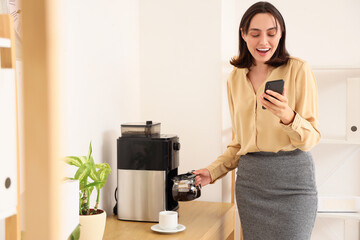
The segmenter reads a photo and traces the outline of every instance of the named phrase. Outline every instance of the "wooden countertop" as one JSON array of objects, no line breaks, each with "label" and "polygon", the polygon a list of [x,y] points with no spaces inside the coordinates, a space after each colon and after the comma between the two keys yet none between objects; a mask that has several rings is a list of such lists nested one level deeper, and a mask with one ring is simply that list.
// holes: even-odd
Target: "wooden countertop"
[{"label": "wooden countertop", "polygon": [[184,239],[200,239],[205,240],[212,239],[216,240],[223,239],[229,240],[234,239],[235,215],[235,204],[229,203],[194,201],[187,202],[179,202],[179,218],[178,222],[186,227],[184,231],[172,234],[164,234],[155,232],[150,229],[150,227],[158,223],[123,221],[117,219],[117,216],[110,216],[107,218],[104,236],[103,240],[125,239],[128,240],[167,239],[175,240]]}]

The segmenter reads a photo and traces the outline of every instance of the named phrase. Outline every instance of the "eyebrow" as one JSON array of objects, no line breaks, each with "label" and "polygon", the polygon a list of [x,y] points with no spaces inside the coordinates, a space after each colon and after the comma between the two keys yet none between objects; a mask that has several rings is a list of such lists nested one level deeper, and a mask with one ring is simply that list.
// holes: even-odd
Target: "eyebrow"
[{"label": "eyebrow", "polygon": [[[261,30],[256,28],[253,28],[249,29],[249,31],[261,31]],[[275,29],[276,31],[277,27],[272,27],[270,28],[269,28],[265,31],[269,31]]]}]

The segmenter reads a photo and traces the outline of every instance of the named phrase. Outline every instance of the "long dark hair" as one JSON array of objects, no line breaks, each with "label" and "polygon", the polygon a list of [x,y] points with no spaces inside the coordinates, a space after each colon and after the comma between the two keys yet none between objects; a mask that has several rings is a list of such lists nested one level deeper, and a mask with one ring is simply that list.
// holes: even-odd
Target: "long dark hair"
[{"label": "long dark hair", "polygon": [[233,66],[240,68],[249,68],[253,65],[255,65],[254,59],[248,49],[245,41],[242,37],[241,28],[246,35],[248,32],[250,23],[252,19],[256,14],[261,13],[268,13],[272,15],[279,24],[282,34],[277,48],[272,57],[265,63],[271,66],[276,67],[283,65],[287,63],[289,58],[289,54],[285,47],[286,31],[285,23],[283,18],[281,14],[271,3],[265,2],[257,2],[250,7],[244,14],[241,20],[239,28],[239,50],[238,57],[232,58],[230,62]]}]

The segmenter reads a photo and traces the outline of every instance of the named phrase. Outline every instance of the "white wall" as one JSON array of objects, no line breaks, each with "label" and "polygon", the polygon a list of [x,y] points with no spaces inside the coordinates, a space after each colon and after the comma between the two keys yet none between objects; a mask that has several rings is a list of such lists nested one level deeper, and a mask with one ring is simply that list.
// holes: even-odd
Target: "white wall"
[{"label": "white wall", "polygon": [[[179,173],[207,166],[212,161],[221,153],[221,106],[220,59],[221,3],[217,1],[158,1],[115,2],[101,7],[94,1],[87,2],[85,12],[81,3],[66,2],[64,16],[64,76],[63,93],[65,131],[64,135],[65,155],[78,155],[87,153],[89,141],[93,140],[94,156],[96,161],[110,162],[113,172],[105,189],[102,202],[106,210],[111,211],[114,204],[113,191],[116,186],[116,139],[120,134],[120,124],[126,122],[153,120],[162,123],[162,133],[171,133],[179,135],[181,144]],[[201,200],[220,201],[229,199],[227,190],[223,194],[221,182],[204,189]]]},{"label": "white wall", "polygon": [[[120,135],[120,123],[140,120],[139,56],[139,13],[138,1],[112,1],[102,4],[95,0],[85,1],[68,1],[64,2],[62,18],[63,24],[63,35],[59,42],[63,51],[61,66],[63,71],[62,94],[62,109],[64,125],[64,155],[87,155],[89,143],[92,140],[94,162],[108,162],[112,168],[112,173],[109,177],[108,182],[105,186],[101,198],[101,204],[109,214],[112,214],[112,208],[115,204],[114,193],[116,186],[117,169],[116,154],[116,140]],[[71,169],[67,172],[72,174]]]},{"label": "white wall", "polygon": [[[141,117],[143,121],[152,120],[162,123],[162,133],[173,133],[179,136],[181,145],[179,173],[184,173],[191,170],[205,167],[221,153],[221,84],[220,80],[221,74],[220,62],[221,52],[220,46],[221,34],[221,2],[216,0],[183,1],[156,0],[152,1],[142,0],[140,4],[140,59]],[[220,182],[203,189],[201,200],[222,201],[222,191]]]},{"label": "white wall", "polygon": [[[120,124],[126,122],[153,120],[162,122],[162,133],[173,133],[179,135],[181,144],[180,161],[180,173],[207,166],[221,153],[221,130],[220,55],[221,4],[217,1],[202,1],[195,2],[189,1],[121,1],[99,6],[97,1],[86,1],[86,9],[81,2],[64,1],[61,17],[63,23],[61,45],[63,50],[60,64],[64,80],[61,87],[62,95],[62,109],[64,125],[64,155],[87,155],[89,141],[92,140],[94,159],[99,162],[107,162],[112,166],[113,172],[102,194],[101,205],[111,214],[114,205],[113,192],[116,187],[116,138],[120,136]],[[218,183],[207,188],[203,192],[202,200],[219,201],[228,200],[229,192],[222,193],[222,185]],[[66,175],[75,173],[69,168]]]}]

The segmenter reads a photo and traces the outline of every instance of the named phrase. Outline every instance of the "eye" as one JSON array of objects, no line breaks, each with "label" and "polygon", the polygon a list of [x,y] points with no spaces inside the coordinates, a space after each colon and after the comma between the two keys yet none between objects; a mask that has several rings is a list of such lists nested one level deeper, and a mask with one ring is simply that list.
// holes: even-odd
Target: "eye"
[{"label": "eye", "polygon": [[250,36],[255,38],[260,36],[260,31],[256,29],[251,29],[249,32],[249,34]]},{"label": "eye", "polygon": [[268,36],[272,37],[276,35],[277,31],[276,29],[271,29],[273,30],[269,30],[267,34],[268,34]]}]

